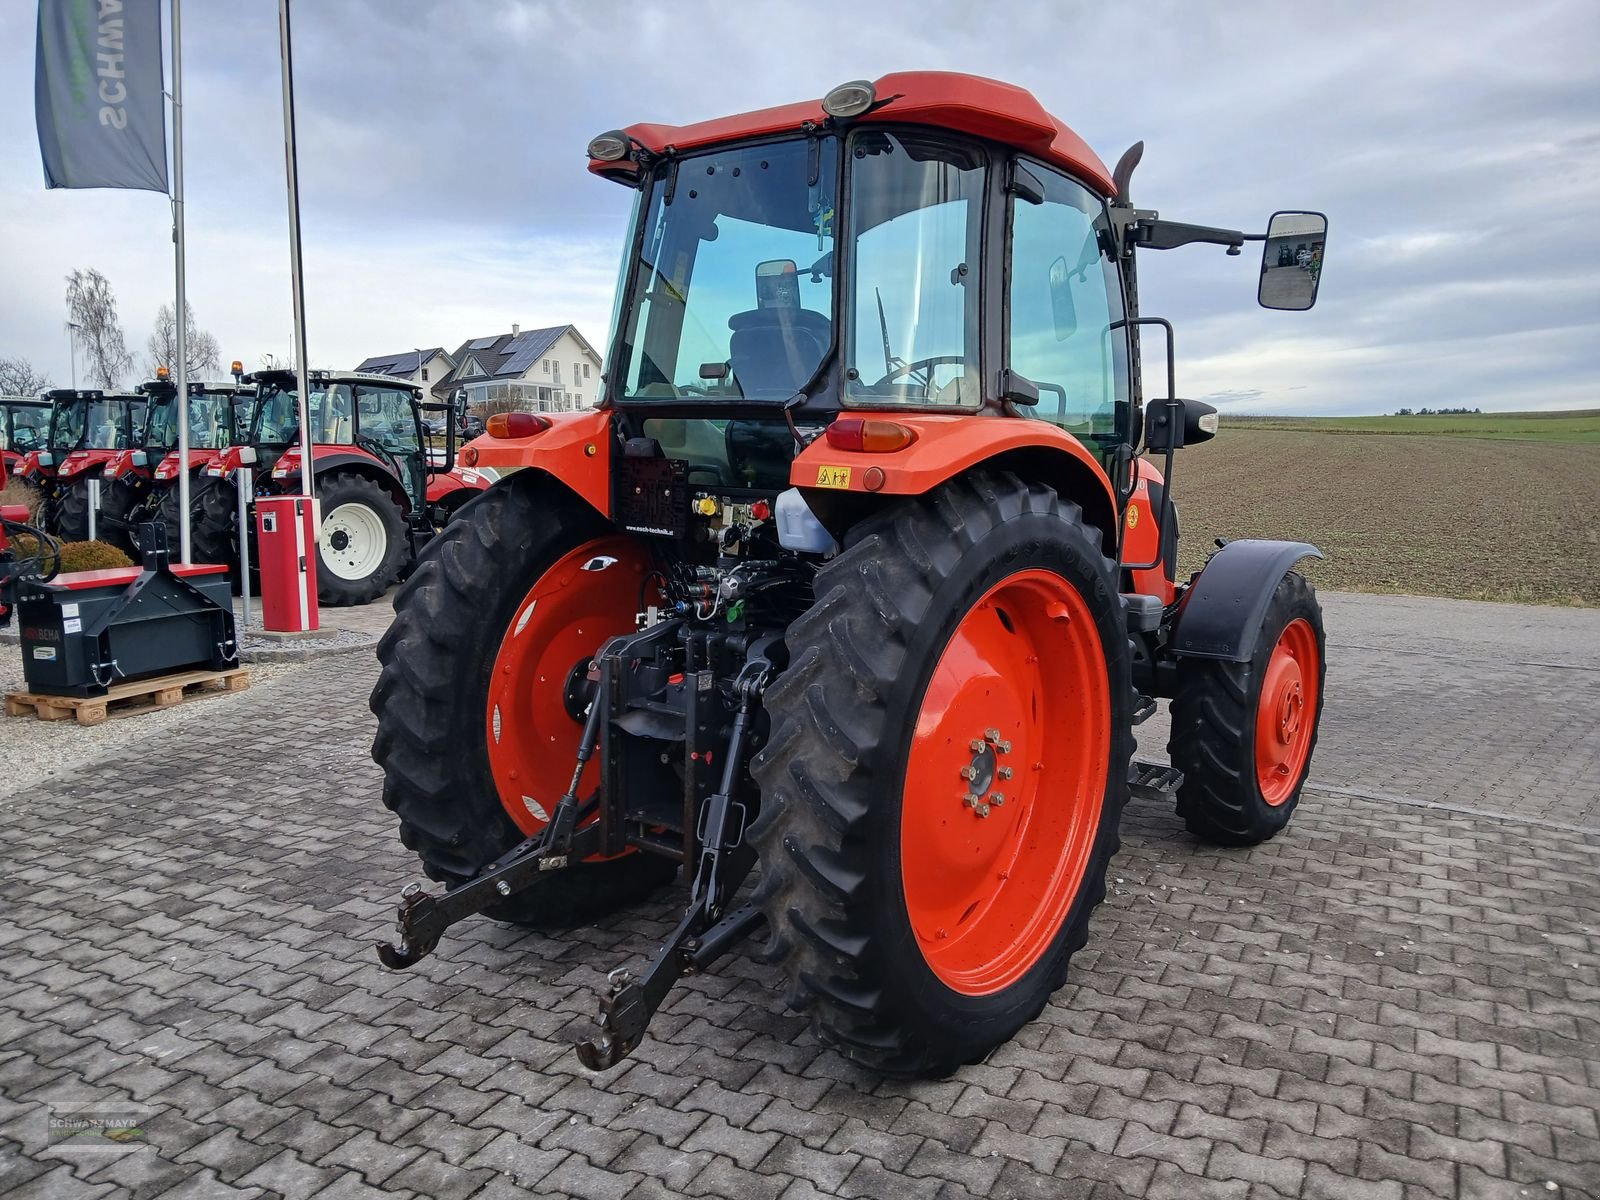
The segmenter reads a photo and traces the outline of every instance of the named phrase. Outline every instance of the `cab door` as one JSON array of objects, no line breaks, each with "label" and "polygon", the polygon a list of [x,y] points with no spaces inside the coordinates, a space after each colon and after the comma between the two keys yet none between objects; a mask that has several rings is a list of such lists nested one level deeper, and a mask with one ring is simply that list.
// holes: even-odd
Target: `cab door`
[{"label": "cab door", "polygon": [[1127,437],[1131,391],[1127,334],[1119,269],[1110,249],[1109,225],[1103,200],[1084,185],[1041,163],[1019,159],[1014,169],[1027,172],[1030,189],[1043,194],[1037,203],[1014,191],[1010,208],[1005,345],[1007,367],[1039,387],[1039,405],[1022,413],[1057,424],[1099,455],[1108,466]]},{"label": "cab door", "polygon": [[420,416],[409,392],[402,389],[363,385],[356,388],[356,443],[386,461],[398,474],[414,511],[421,511],[425,502],[426,476]]}]

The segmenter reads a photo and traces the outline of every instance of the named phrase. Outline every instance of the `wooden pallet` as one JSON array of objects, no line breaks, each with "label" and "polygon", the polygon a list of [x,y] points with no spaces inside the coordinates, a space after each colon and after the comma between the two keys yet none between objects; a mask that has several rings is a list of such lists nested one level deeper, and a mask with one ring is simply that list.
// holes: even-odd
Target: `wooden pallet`
[{"label": "wooden pallet", "polygon": [[35,715],[39,720],[54,721],[74,717],[79,725],[96,725],[110,718],[119,718],[174,706],[187,700],[218,692],[237,692],[248,688],[250,679],[248,669],[236,668],[222,671],[191,671],[112,685],[104,696],[74,697],[19,692],[5,695],[5,707],[7,716]]}]

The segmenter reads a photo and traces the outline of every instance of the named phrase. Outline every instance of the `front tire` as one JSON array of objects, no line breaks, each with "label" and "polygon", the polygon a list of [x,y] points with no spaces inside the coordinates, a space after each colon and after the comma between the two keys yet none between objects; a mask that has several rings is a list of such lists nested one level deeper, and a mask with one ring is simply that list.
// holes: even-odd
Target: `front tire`
[{"label": "front tire", "polygon": [[365,604],[379,597],[400,578],[409,550],[403,515],[390,494],[374,480],[350,473],[336,473],[318,481],[317,488],[322,510],[322,526],[317,547],[318,600],[321,604],[337,607]]},{"label": "front tire", "polygon": [[[235,593],[239,591],[239,565],[235,487],[219,478],[196,474],[191,479],[190,512],[191,557],[195,563],[226,564]],[[169,547],[176,551],[180,538],[180,500],[178,482],[174,480],[163,484],[145,520],[158,520],[166,526]]]},{"label": "front tire", "polygon": [[761,815],[749,831],[764,872],[756,893],[771,926],[770,954],[787,976],[787,1000],[811,1015],[818,1039],[877,1072],[936,1076],[982,1058],[1034,1018],[1066,978],[1069,958],[1085,943],[1090,915],[1103,898],[1105,867],[1116,850],[1132,746],[1130,656],[1112,565],[1080,510],[1045,487],[1005,475],[977,475],[892,507],[860,526],[847,550],[817,572],[815,605],[787,633],[791,665],[766,694],[772,736],[751,768],[762,789]]},{"label": "front tire", "polygon": [[1180,658],[1168,753],[1185,778],[1178,792],[1177,811],[1191,833],[1206,841],[1224,846],[1251,846],[1266,841],[1286,827],[1299,803],[1319,730],[1326,670],[1322,614],[1312,586],[1297,572],[1289,572],[1278,585],[1264,619],[1251,659],[1246,663]]},{"label": "front tire", "polygon": [[62,492],[53,504],[53,524],[55,536],[64,542],[79,542],[89,540],[89,492],[87,479],[80,477]]},{"label": "front tire", "polygon": [[[385,772],[384,803],[400,817],[400,837],[432,879],[458,885],[542,826],[570,779],[582,726],[564,709],[563,694],[569,672],[583,655],[595,653],[608,636],[630,631],[642,572],[634,574],[639,543],[620,537],[591,509],[519,480],[486,492],[427,545],[395,602],[396,617],[377,648],[382,671],[369,702],[379,721],[372,756]],[[643,897],[672,878],[677,867],[666,860],[637,853],[549,873],[488,915],[540,927],[559,927],[590,920]],[[603,572],[582,572],[596,545],[620,561]]]}]

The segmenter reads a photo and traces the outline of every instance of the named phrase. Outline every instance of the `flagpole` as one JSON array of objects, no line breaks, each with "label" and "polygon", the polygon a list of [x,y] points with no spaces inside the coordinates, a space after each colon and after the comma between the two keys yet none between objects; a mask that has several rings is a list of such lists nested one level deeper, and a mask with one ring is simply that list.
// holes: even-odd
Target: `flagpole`
[{"label": "flagpole", "polygon": [[279,0],[284,130],[290,239],[290,257],[294,328],[294,345],[301,451],[301,491],[308,498],[314,497],[314,467],[309,416],[309,400],[298,182],[292,71],[292,51],[289,0]]},{"label": "flagpole", "polygon": [[178,473],[180,562],[187,566],[191,561],[191,543],[188,392],[186,332],[187,321],[183,165],[180,0],[171,0],[171,52],[173,72],[172,104],[173,108],[173,235],[175,246],[176,299],[175,315],[178,440],[179,469]]}]

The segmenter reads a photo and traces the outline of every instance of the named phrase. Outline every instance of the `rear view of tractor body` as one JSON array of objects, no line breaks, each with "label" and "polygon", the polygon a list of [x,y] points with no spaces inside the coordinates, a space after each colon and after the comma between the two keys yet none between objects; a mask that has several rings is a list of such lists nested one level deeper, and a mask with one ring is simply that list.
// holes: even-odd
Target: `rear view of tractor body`
[{"label": "rear view of tractor body", "polygon": [[[651,962],[614,973],[582,1060],[605,1068],[631,1051],[672,984],[757,932],[819,1037],[854,1060],[891,1074],[939,1074],[983,1057],[1041,1011],[1086,939],[1129,793],[1172,796],[1195,833],[1247,845],[1283,829],[1303,786],[1321,705],[1323,631],[1314,595],[1292,566],[1315,547],[1285,542],[1229,542],[1191,579],[1178,579],[1174,452],[1215,433],[1215,412],[1171,392],[1147,401],[1138,371],[1138,334],[1164,322],[1137,311],[1138,251],[1266,237],[1166,221],[1128,201],[1134,151],[1113,172],[1022,89],[969,76],[912,72],[843,86],[816,101],[684,127],[632,126],[592,141],[590,171],[638,190],[600,410],[495,416],[468,456],[503,477],[423,550],[380,651],[375,753],[402,838],[445,892],[406,888],[390,967],[415,963],[454,922],[475,913],[550,927],[598,916],[679,876],[689,890],[679,926]],[[1173,767],[1132,762],[1133,730],[1163,696],[1174,698]]]}]

